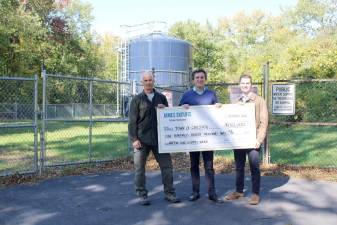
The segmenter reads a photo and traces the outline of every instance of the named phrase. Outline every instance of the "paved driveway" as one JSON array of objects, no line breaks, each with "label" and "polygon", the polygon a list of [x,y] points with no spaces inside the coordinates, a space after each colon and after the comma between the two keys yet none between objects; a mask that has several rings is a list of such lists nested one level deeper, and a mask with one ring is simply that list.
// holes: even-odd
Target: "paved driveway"
[{"label": "paved driveway", "polygon": [[[188,173],[175,173],[175,181],[178,196],[182,198],[182,203],[176,204],[168,204],[163,198],[160,173],[156,172],[148,173],[147,184],[152,205],[148,206],[139,206],[133,190],[133,173],[127,172],[113,172],[108,174],[64,177],[46,181],[33,185],[21,185],[0,190],[0,225],[7,225],[131,225],[135,224],[140,225],[210,225],[227,224],[231,225],[278,224],[283,225],[287,224],[298,225],[337,225],[337,183],[310,181],[285,177],[262,177],[262,188],[261,192],[262,202],[257,206],[251,206],[247,204],[248,196],[239,201],[217,204],[210,202],[205,194],[205,182],[203,176],[201,186],[202,198],[196,202],[191,202],[187,200],[191,190],[190,178]],[[221,197],[234,188],[234,175],[217,174],[216,179],[217,192]],[[246,184],[250,187],[250,182],[248,178]],[[246,195],[250,196],[249,187]]]}]

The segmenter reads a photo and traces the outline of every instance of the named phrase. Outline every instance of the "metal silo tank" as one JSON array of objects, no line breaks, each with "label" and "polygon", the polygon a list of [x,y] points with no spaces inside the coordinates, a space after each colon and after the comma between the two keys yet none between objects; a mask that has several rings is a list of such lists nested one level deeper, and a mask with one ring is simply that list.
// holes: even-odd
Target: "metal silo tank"
[{"label": "metal silo tank", "polygon": [[[169,98],[172,97],[171,105],[178,105],[182,92],[187,89],[181,86],[189,86],[189,68],[191,67],[192,57],[192,47],[189,42],[172,37],[162,33],[152,33],[147,35],[146,35],[130,40],[129,45],[129,79],[140,82],[141,78],[141,74],[145,71],[155,70],[155,74],[156,86],[163,87],[158,90],[162,92]],[[142,87],[137,88],[137,92],[141,91]]]}]

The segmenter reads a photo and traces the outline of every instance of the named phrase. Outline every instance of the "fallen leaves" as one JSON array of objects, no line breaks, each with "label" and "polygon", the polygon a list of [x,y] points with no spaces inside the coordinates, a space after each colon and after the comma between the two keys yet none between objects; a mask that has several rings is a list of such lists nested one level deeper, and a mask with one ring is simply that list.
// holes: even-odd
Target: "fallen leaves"
[{"label": "fallen leaves", "polygon": [[[35,174],[18,174],[18,173],[8,176],[0,177],[0,187],[2,187],[19,184],[33,184],[47,179],[51,179],[62,176],[97,174],[110,172],[116,170],[133,170],[133,161],[132,157],[128,157],[124,158],[118,159],[112,161],[91,163],[65,166],[59,167],[46,167],[41,176]],[[262,176],[288,176],[308,179],[313,180],[324,180],[337,182],[337,168],[326,168],[304,167],[289,166],[283,165],[269,164],[271,165],[261,165],[261,172]],[[175,153],[171,155],[174,171],[189,172],[190,163],[188,154],[184,153]],[[235,169],[233,161],[227,158],[220,156],[215,156],[214,161],[214,169],[216,173],[234,173]],[[155,170],[159,170],[159,166],[152,154],[151,153],[147,161],[146,170],[148,171]],[[202,159],[200,165],[201,172],[204,172]],[[249,166],[246,164],[246,170],[249,174]]]}]

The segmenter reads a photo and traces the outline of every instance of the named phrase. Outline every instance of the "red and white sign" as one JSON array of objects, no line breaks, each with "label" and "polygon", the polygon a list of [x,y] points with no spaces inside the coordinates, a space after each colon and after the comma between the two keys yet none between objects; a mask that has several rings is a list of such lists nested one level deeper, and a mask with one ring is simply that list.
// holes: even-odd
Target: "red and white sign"
[{"label": "red and white sign", "polygon": [[169,107],[172,107],[173,105],[173,96],[172,91],[165,91],[167,90],[161,92],[161,93],[166,96],[168,103]]}]

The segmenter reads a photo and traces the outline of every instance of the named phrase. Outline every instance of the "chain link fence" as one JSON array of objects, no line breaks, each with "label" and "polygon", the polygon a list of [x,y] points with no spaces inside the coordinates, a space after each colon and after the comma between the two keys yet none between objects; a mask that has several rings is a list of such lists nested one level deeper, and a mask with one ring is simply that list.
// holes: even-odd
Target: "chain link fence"
[{"label": "chain link fence", "polygon": [[54,166],[88,162],[105,161],[128,155],[128,142],[126,117],[128,96],[124,96],[120,94],[120,90],[131,84],[93,78],[64,76],[49,74],[44,74],[43,87],[43,120],[41,134],[41,164],[42,168],[46,166]]},{"label": "chain link fence", "polygon": [[28,172],[37,172],[38,164],[37,117],[38,108],[37,103],[37,75],[33,78],[9,77],[0,77],[0,176],[8,175],[17,172],[21,173]]},{"label": "chain link fence", "polygon": [[[20,173],[42,171],[44,167],[106,161],[130,155],[127,128],[127,119],[131,97],[130,91],[143,88],[139,83],[132,84],[93,78],[63,76],[43,73],[41,101],[40,108],[37,103],[38,78],[28,78],[0,77],[0,176],[18,172]],[[264,150],[261,156],[269,157],[271,163],[302,166],[325,167],[337,167],[337,100],[336,96],[337,80],[318,80],[304,81],[300,80],[284,81],[269,81],[269,91],[273,84],[279,84],[296,83],[296,115],[270,115],[270,122],[267,145],[268,153]],[[238,83],[209,83],[207,88],[216,91],[220,103],[230,103],[240,95]],[[164,87],[155,87],[166,96],[170,105],[177,106],[182,95],[190,87],[184,86],[176,86]],[[265,88],[264,83],[253,83],[254,91],[260,95],[265,96]],[[233,151],[217,151],[216,154],[233,159]],[[268,93],[269,110],[271,111],[271,94]],[[41,121],[38,122],[38,114],[41,110]]]},{"label": "chain link fence", "polygon": [[[262,147],[263,152],[261,156],[269,158],[262,160],[275,164],[298,166],[304,166],[326,168],[337,168],[337,99],[336,95],[337,85],[337,80],[280,80],[276,81],[269,81],[268,104],[270,115],[267,141],[269,150],[265,151],[265,146]],[[274,115],[271,113],[272,105],[271,88],[273,84],[287,84],[290,83],[295,83],[296,87],[296,111],[295,115]],[[231,99],[235,99],[239,88],[239,83],[210,83],[207,86],[216,92],[220,103],[232,103]],[[263,83],[254,83],[255,89],[260,96],[264,96],[264,87]],[[215,153],[233,160],[233,155],[231,151],[220,151]]]},{"label": "chain link fence", "polygon": [[[337,99],[336,95],[337,85],[337,80],[280,80],[276,81],[270,81],[270,91],[273,84],[287,84],[291,83],[295,84],[296,96],[295,115],[270,115],[270,121],[269,135],[270,159],[271,163],[301,166],[328,167],[337,167]],[[269,95],[269,107],[271,110],[271,95]]]},{"label": "chain link fence", "polygon": [[[241,92],[239,87],[239,83],[208,83],[206,86],[211,90],[215,91],[216,94],[218,98],[218,102],[219,102],[223,104],[228,104],[235,103],[240,96]],[[234,160],[234,155],[232,150],[226,150],[224,151],[215,151],[215,155],[221,156],[229,159],[230,160]],[[254,82],[253,85],[253,91],[261,96],[263,95],[263,83],[259,82]],[[260,154],[261,160],[263,159],[264,151],[264,146],[262,146],[262,154]]]}]

